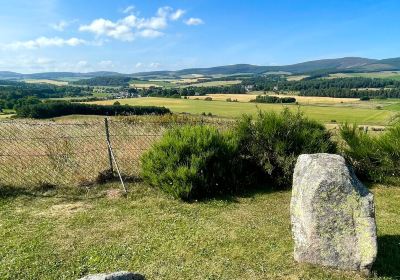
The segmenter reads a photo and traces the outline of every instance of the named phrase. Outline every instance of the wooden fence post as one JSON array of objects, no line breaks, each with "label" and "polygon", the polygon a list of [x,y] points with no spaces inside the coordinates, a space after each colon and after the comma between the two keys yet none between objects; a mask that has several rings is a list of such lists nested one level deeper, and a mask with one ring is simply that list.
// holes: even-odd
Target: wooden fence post
[{"label": "wooden fence post", "polygon": [[111,174],[113,174],[113,161],[111,151],[109,147],[110,147],[110,142],[109,127],[108,118],[106,118],[104,119],[105,123],[105,128],[106,136],[107,146],[109,161]]}]

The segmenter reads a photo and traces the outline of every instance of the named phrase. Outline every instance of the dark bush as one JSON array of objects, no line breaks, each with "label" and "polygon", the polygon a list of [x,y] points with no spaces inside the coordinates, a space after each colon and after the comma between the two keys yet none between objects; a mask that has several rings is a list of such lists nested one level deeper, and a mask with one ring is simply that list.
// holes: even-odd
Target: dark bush
[{"label": "dark bush", "polygon": [[264,174],[264,179],[272,182],[275,188],[289,188],[291,185],[293,169],[298,156],[304,153],[332,153],[336,151],[336,145],[331,140],[331,135],[322,124],[308,119],[300,112],[292,113],[286,108],[283,112],[279,113],[268,112],[266,113],[259,111],[258,115],[254,118],[246,115],[239,120],[236,129],[236,135],[241,157],[249,160],[253,166],[257,166],[258,170],[253,170],[259,174]]},{"label": "dark bush", "polygon": [[177,198],[188,200],[210,197],[226,194],[235,193],[241,185],[239,181],[243,178],[241,174],[240,162],[237,157],[237,145],[229,134],[225,134],[221,133],[215,128],[207,126],[184,126],[179,128],[175,128],[166,133],[159,143],[141,157],[143,179],[151,185],[159,188]]},{"label": "dark bush", "polygon": [[250,101],[250,102],[261,103],[295,103],[296,101],[296,99],[292,97],[280,97],[265,95],[260,95],[256,97],[256,99]]},{"label": "dark bush", "polygon": [[49,118],[75,114],[86,115],[106,115],[110,116],[119,115],[146,115],[151,114],[160,115],[170,113],[170,110],[164,107],[146,106],[139,106],[101,105],[77,103],[63,102],[50,102],[48,103],[43,103],[18,107],[16,111],[18,117],[33,118],[41,119],[42,118]]},{"label": "dark bush", "polygon": [[346,145],[343,149],[346,157],[353,165],[358,175],[362,178],[376,182],[383,182],[388,183],[396,181],[400,178],[400,120],[391,127],[380,135],[370,135],[358,129],[356,125],[343,124],[340,128],[340,134]]}]

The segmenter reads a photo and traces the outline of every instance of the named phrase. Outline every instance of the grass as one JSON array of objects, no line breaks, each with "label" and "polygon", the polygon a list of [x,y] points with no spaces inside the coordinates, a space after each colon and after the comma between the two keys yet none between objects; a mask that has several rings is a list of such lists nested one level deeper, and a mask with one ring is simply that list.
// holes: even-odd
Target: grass
[{"label": "grass", "polygon": [[[85,196],[83,191],[66,192],[54,191],[32,193],[1,188],[0,205],[0,274],[2,279],[76,279],[86,274],[120,270],[127,270],[143,274],[148,279],[364,279],[359,274],[295,263],[292,256],[293,244],[291,236],[289,212],[290,192],[255,193],[239,198],[231,198],[189,204],[173,200],[157,191],[141,184],[128,184],[130,192],[127,198],[112,198],[105,196],[105,189],[119,188],[119,185],[110,184],[91,190]],[[377,279],[393,279],[400,274],[400,245],[400,188],[373,187],[376,201],[378,230],[379,254],[374,270]]]},{"label": "grass", "polygon": [[399,111],[400,111],[400,102],[396,103],[389,105],[385,107],[386,110]]},{"label": "grass", "polygon": [[[261,104],[237,102],[215,101],[192,100],[165,98],[136,98],[132,99],[121,99],[117,100],[122,104],[137,105],[145,105],[164,106],[177,113],[185,112],[195,114],[207,113],[210,112],[214,115],[225,117],[239,117],[242,113],[252,114],[256,114],[259,108],[263,110],[281,111],[284,107],[280,104]],[[300,108],[310,118],[315,119],[324,123],[328,123],[332,120],[339,122],[355,122],[359,124],[366,124],[383,125],[387,124],[390,119],[395,113],[387,110],[378,110],[374,108],[362,108],[347,106],[333,106],[305,105]],[[116,100],[109,100],[105,101],[98,101],[92,103],[101,104],[113,104]],[[293,110],[297,110],[299,106],[293,105],[285,105]]]},{"label": "grass", "polygon": [[400,80],[400,72],[398,71],[378,71],[380,72],[360,73],[340,73],[330,74],[329,77],[332,78],[337,78],[356,77],[374,78],[378,78],[391,79]]},{"label": "grass", "polygon": [[[301,96],[294,94],[281,94],[279,95],[273,92],[267,92],[267,95],[282,97],[293,97],[302,105],[335,105],[341,103],[357,103],[357,104],[361,103],[358,98],[341,98],[323,97],[305,96]],[[194,99],[196,98],[203,99],[209,96],[213,98],[213,100],[224,101],[228,98],[230,98],[233,100],[237,100],[240,102],[248,102],[254,99],[259,95],[263,95],[263,91],[254,91],[256,92],[251,92],[247,94],[209,94],[206,96],[191,96],[190,99]]]},{"label": "grass", "polygon": [[130,87],[146,89],[146,88],[155,87],[162,87],[169,88],[173,86],[174,85],[169,82],[165,81],[149,81],[133,80],[129,85]]},{"label": "grass", "polygon": [[[189,86],[197,87],[202,87],[219,86],[223,86],[236,85],[241,83],[241,81],[239,80],[232,80],[230,81],[212,81],[196,83],[190,84]],[[184,86],[184,87],[188,87],[188,86]]]},{"label": "grass", "polygon": [[63,86],[68,85],[68,82],[66,81],[53,80],[47,79],[29,79],[27,80],[23,80],[27,83],[33,83],[46,84],[50,84],[58,86]]},{"label": "grass", "polygon": [[0,120],[3,119],[7,119],[11,117],[15,114],[15,110],[9,109],[3,109],[2,113],[1,111],[0,114]]}]

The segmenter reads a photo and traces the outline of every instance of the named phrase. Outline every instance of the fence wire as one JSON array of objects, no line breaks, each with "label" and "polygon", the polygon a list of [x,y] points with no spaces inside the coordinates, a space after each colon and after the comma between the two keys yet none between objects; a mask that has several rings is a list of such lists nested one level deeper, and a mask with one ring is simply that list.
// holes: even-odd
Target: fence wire
[{"label": "fence wire", "polygon": [[[83,186],[95,183],[104,179],[104,174],[110,174],[111,167],[108,150],[106,125],[103,120],[67,123],[60,123],[48,121],[27,121],[13,120],[0,122],[0,185],[7,186],[29,187],[42,185],[65,186]],[[109,119],[108,124],[108,130],[110,142],[121,172],[126,177],[138,177],[140,170],[140,157],[146,151],[172,126],[187,124],[186,122],[172,122],[174,123],[128,120],[119,120]],[[195,124],[213,124],[224,130],[230,125],[225,122],[206,122],[202,121]]]}]

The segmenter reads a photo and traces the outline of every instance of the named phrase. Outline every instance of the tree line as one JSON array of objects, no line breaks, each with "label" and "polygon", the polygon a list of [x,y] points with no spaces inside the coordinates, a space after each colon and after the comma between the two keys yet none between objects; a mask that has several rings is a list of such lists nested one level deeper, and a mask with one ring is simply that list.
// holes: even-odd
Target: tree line
[{"label": "tree line", "polygon": [[143,96],[156,97],[161,97],[180,98],[186,96],[203,96],[209,94],[215,94],[219,93],[228,94],[240,94],[247,93],[243,85],[230,85],[228,86],[223,86],[201,87],[195,87],[173,88],[158,88],[152,87],[147,89],[137,90],[137,93]]},{"label": "tree line", "polygon": [[385,90],[386,89],[372,90],[358,90],[342,88],[329,88],[327,89],[309,89],[300,91],[299,95],[304,96],[317,96],[324,97],[347,98],[360,98],[364,97],[375,98],[400,98],[400,88],[389,89]]},{"label": "tree line", "polygon": [[32,84],[21,82],[4,81],[0,81],[0,109],[15,109],[20,106],[32,104],[36,104],[40,103],[40,99],[47,98],[55,98],[72,97],[89,96],[92,92],[92,88],[86,87],[64,86],[59,86],[47,84]]},{"label": "tree line", "polygon": [[260,95],[256,97],[256,99],[250,101],[250,102],[261,103],[295,103],[296,101],[297,100],[293,97],[281,97],[265,95]]},{"label": "tree line", "polygon": [[42,103],[30,105],[25,105],[17,108],[16,111],[18,117],[29,118],[34,118],[38,119],[58,117],[61,116],[77,114],[82,115],[104,115],[108,116],[123,115],[151,115],[149,114],[160,115],[170,113],[170,109],[163,107],[150,106],[106,105],[84,104],[80,103],[62,102],[49,102],[45,103]]},{"label": "tree line", "polygon": [[[289,81],[282,75],[273,75],[269,76],[258,76],[247,79],[242,82],[243,85],[253,85],[253,90],[266,91],[299,91],[302,96],[319,96],[334,97],[355,98],[359,98],[363,96],[368,96],[373,98],[378,96],[388,98],[400,98],[400,81],[388,79],[356,77],[328,79],[314,78],[305,79],[298,81]],[[370,88],[379,89],[377,90],[367,90]]]}]

